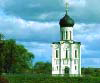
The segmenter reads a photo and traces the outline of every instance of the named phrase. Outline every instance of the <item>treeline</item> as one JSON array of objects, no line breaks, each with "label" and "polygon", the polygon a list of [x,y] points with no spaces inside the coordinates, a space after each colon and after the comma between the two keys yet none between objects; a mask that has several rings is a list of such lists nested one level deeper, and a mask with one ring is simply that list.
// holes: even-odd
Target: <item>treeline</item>
[{"label": "treeline", "polygon": [[33,67],[33,74],[50,74],[51,75],[52,70],[52,66],[50,62],[39,62],[35,63],[35,65]]},{"label": "treeline", "polygon": [[100,68],[82,68],[82,75],[85,76],[91,76],[96,77],[100,77]]},{"label": "treeline", "polygon": [[[52,70],[52,66],[51,63],[47,62],[39,62],[35,63],[35,64],[33,68],[33,73],[36,74],[51,74]],[[83,76],[87,76],[100,77],[100,68],[83,68],[81,69],[82,75]]]},{"label": "treeline", "polygon": [[4,40],[4,35],[2,34],[0,34],[0,74],[3,73],[19,73],[28,72],[29,71],[30,73],[31,68],[33,64],[32,65],[32,60],[34,57],[34,55],[30,52],[28,52],[28,51],[23,45],[17,44],[15,40],[11,39],[7,40]]}]

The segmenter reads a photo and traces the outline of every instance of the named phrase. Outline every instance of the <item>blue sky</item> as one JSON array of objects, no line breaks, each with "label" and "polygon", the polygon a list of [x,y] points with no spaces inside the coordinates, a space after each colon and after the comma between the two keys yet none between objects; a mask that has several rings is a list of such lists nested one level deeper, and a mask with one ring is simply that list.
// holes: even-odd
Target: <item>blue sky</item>
[{"label": "blue sky", "polygon": [[[59,41],[60,37],[59,29],[60,31],[59,22],[60,18],[61,18],[64,16],[65,12],[65,4],[66,0],[65,1],[63,0],[0,0],[0,33],[2,33],[5,35],[6,39],[10,39],[11,38],[16,39],[17,43],[23,44],[27,49],[35,54],[35,57],[34,62],[39,61],[51,61],[51,43],[57,41]],[[85,67],[100,67],[100,43],[99,45],[100,39],[100,4],[99,6],[100,1],[98,0],[68,0],[69,2],[69,8],[68,12],[71,17],[75,20],[74,33],[74,40],[79,41],[82,43],[82,66]]]}]

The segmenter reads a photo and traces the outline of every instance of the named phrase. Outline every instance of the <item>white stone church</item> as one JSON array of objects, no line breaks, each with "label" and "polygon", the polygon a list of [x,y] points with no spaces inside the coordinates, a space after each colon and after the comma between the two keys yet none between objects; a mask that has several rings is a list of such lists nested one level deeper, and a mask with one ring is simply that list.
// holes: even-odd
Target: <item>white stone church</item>
[{"label": "white stone church", "polygon": [[71,18],[70,17],[67,12],[68,12],[66,7],[66,12],[65,16],[61,19],[59,23],[60,25],[60,30],[61,40],[58,42],[53,42],[52,45],[52,74],[55,75],[62,75],[66,74],[71,75],[76,75],[80,76],[81,74],[81,43],[79,42],[74,41],[73,38],[73,27],[75,23],[73,19]]}]

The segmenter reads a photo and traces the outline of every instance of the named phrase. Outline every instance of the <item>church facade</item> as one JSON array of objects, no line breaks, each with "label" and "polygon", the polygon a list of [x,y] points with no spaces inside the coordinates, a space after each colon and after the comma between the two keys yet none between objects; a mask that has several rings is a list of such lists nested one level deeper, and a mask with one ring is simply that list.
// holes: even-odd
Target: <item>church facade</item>
[{"label": "church facade", "polygon": [[52,45],[52,75],[66,75],[64,74],[72,75],[76,75],[80,76],[81,74],[81,43],[79,42],[74,41],[73,38],[73,27],[75,23],[73,19],[68,15],[67,11],[66,9],[66,13],[65,15],[62,19],[61,18],[59,23],[60,27],[60,41],[58,42],[53,42]]}]

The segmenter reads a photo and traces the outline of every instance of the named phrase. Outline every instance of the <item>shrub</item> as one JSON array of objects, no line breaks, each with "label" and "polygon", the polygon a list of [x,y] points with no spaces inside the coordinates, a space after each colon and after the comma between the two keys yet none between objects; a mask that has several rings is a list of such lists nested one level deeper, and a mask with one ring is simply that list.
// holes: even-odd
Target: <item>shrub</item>
[{"label": "shrub", "polygon": [[0,77],[0,83],[9,83],[7,79],[1,76]]}]

